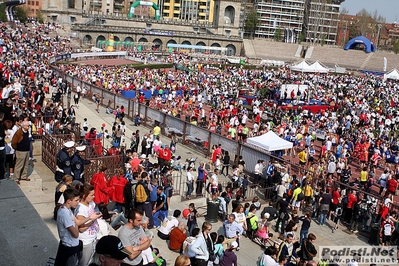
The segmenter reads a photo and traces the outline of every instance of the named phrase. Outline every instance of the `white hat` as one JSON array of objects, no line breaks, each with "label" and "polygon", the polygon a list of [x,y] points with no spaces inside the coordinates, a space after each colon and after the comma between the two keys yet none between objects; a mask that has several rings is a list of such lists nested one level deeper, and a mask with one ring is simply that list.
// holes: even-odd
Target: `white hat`
[{"label": "white hat", "polygon": [[147,156],[144,154],[143,153],[140,157],[141,159],[145,159]]},{"label": "white hat", "polygon": [[264,216],[265,219],[269,219],[270,218],[270,214],[269,213],[265,213]]},{"label": "white hat", "polygon": [[76,150],[80,151],[84,151],[86,148],[86,146],[84,145],[82,146],[80,146],[76,147]]},{"label": "white hat", "polygon": [[230,248],[237,248],[238,247],[238,243],[235,241],[231,243]]},{"label": "white hat", "polygon": [[75,142],[73,141],[68,141],[64,143],[64,146],[68,148],[72,148],[75,144]]}]

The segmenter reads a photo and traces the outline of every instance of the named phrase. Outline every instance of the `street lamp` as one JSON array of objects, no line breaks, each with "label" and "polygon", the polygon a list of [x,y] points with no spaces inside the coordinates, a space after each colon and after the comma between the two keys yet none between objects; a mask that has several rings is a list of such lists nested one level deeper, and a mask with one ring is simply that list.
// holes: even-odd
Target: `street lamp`
[{"label": "street lamp", "polygon": [[378,26],[377,41],[376,46],[376,50],[378,50],[379,43],[380,37],[380,31],[382,27],[382,25],[380,24],[376,25]]}]

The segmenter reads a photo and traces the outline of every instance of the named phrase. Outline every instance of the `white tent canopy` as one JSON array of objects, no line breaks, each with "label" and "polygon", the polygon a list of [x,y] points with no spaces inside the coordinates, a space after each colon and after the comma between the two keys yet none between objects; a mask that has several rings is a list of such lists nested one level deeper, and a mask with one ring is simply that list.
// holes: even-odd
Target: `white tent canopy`
[{"label": "white tent canopy", "polygon": [[248,144],[251,144],[260,148],[262,148],[268,151],[273,151],[280,150],[289,149],[293,147],[293,143],[292,143],[281,138],[276,134],[272,131],[269,131],[269,132],[260,136],[249,138],[247,141]]},{"label": "white tent canopy", "polygon": [[390,79],[399,80],[399,71],[396,69],[394,69],[388,72],[384,75],[384,79]]},{"label": "white tent canopy", "polygon": [[312,72],[319,73],[327,73],[330,71],[327,68],[322,65],[317,61],[315,62],[314,63],[310,65],[310,67],[312,70]]},{"label": "white tent canopy", "polygon": [[291,66],[291,70],[293,71],[304,72],[313,72],[310,70],[312,70],[309,65],[304,59],[303,61],[302,61],[295,65]]}]

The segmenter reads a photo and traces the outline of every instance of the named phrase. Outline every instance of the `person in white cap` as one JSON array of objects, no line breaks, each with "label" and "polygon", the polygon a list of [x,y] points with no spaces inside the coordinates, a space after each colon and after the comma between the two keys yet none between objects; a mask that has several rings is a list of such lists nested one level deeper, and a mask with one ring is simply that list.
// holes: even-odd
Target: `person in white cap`
[{"label": "person in white cap", "polygon": [[56,158],[57,160],[56,164],[55,181],[60,182],[65,174],[72,175],[71,160],[70,152],[71,154],[72,150],[73,146],[74,148],[75,142],[73,141],[68,141],[64,143],[64,147],[58,152]]},{"label": "person in white cap", "polygon": [[237,256],[234,252],[234,250],[238,247],[238,243],[235,241],[233,242],[232,242],[229,249],[225,250],[222,260],[221,260],[219,265],[222,266],[231,266],[231,265],[235,266],[239,265],[237,263]]},{"label": "person in white cap", "polygon": [[72,175],[74,179],[79,181],[84,184],[85,183],[84,174],[84,165],[88,165],[93,161],[89,160],[86,160],[82,157],[86,148],[85,144],[84,146],[80,146],[76,147],[76,151],[74,155],[72,156],[71,161]]}]

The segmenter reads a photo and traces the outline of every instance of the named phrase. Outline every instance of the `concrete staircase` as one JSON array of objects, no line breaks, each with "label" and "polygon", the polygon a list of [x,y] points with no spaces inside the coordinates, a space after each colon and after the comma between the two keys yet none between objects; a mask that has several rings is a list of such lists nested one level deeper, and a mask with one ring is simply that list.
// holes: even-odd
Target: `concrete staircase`
[{"label": "concrete staircase", "polygon": [[245,55],[249,58],[256,58],[257,56],[253,45],[252,40],[248,39],[244,39],[243,42],[245,51]]}]

